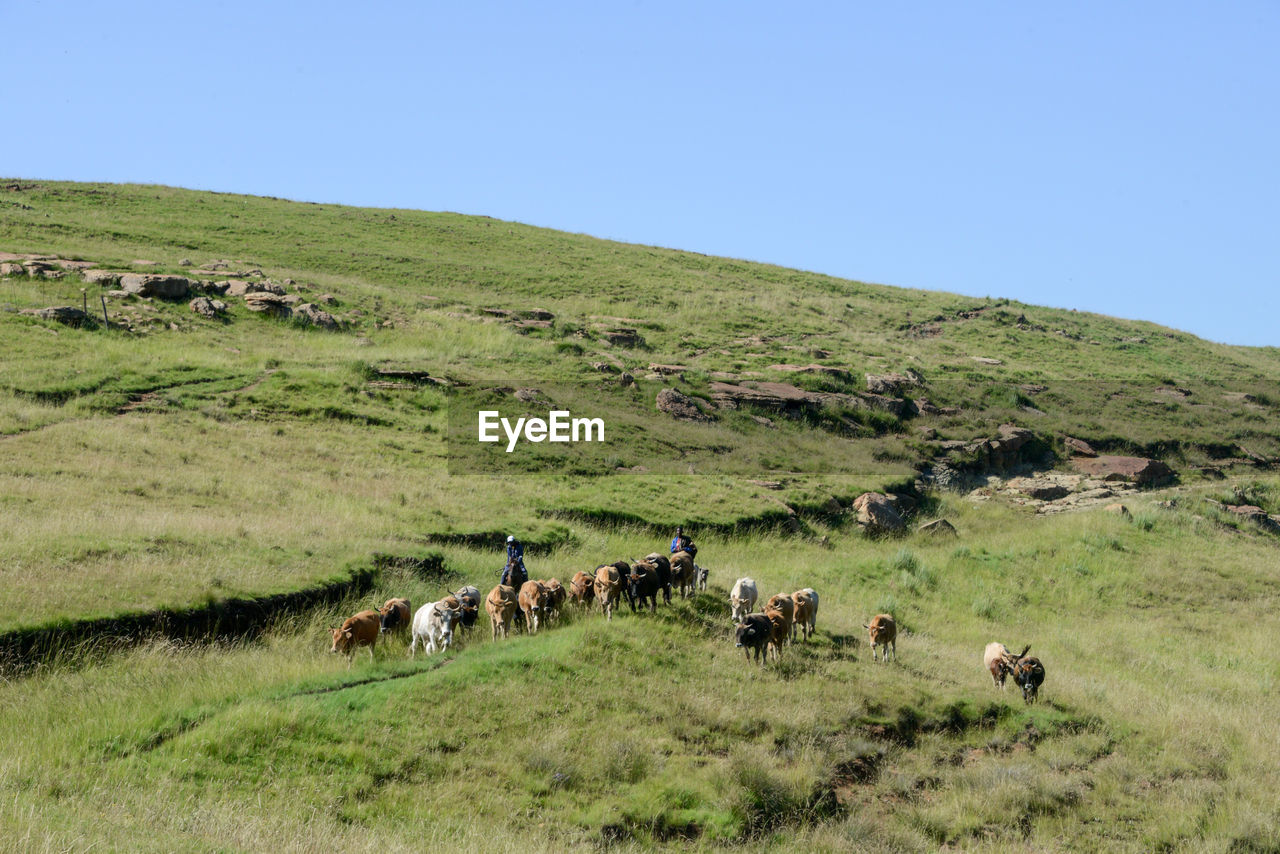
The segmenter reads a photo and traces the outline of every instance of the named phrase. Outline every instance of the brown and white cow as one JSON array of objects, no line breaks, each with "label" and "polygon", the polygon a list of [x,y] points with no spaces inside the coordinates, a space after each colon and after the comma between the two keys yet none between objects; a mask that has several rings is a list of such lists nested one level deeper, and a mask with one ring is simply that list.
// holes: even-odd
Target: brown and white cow
[{"label": "brown and white cow", "polygon": [[816,617],[818,612],[819,598],[814,588],[804,588],[793,593],[792,597],[795,607],[793,627],[793,638],[794,636],[794,626],[799,625],[803,640],[808,641],[816,629]]},{"label": "brown and white cow", "polygon": [[500,584],[494,587],[485,599],[485,608],[491,619],[494,641],[500,632],[505,639],[509,636],[512,619],[517,609],[517,593],[512,587]]},{"label": "brown and white cow", "polygon": [[379,609],[380,621],[380,630],[382,634],[389,634],[396,630],[402,632],[410,626],[412,611],[409,600],[404,598],[391,598]]},{"label": "brown and white cow", "polygon": [[784,619],[788,642],[793,638],[794,630],[795,603],[791,596],[786,594],[775,594],[767,602],[763,611],[767,614],[771,611],[778,612]]},{"label": "brown and white cow", "polygon": [[547,592],[543,584],[536,580],[525,581],[518,592],[518,605],[520,610],[524,615],[527,629],[532,635],[537,633],[540,623],[545,617],[546,600]]},{"label": "brown and white cow", "polygon": [[863,624],[869,633],[869,641],[873,651],[873,661],[877,660],[877,647],[884,647],[884,662],[888,663],[891,648],[896,662],[896,624],[893,617],[887,614],[881,614],[873,617],[870,624]]},{"label": "brown and white cow", "polygon": [[1030,645],[1025,646],[1020,654],[1014,655],[1002,644],[998,642],[992,642],[985,647],[983,661],[985,669],[989,672],[992,677],[994,686],[1004,690],[1006,679],[1013,670],[1015,666],[1029,651]]},{"label": "brown and white cow", "polygon": [[380,616],[377,611],[365,610],[345,620],[339,628],[329,627],[332,638],[331,653],[340,653],[346,655],[350,667],[353,654],[358,646],[368,646],[372,662],[374,655],[374,650],[380,631]]},{"label": "brown and white cow", "polygon": [[673,588],[679,588],[681,598],[686,598],[696,592],[696,572],[693,557],[684,551],[678,551],[672,555],[670,560],[671,568],[671,584]]},{"label": "brown and white cow", "polygon": [[621,576],[617,568],[612,565],[601,565],[596,570],[594,584],[595,598],[600,604],[607,620],[611,620],[612,614],[618,603],[622,590]]}]

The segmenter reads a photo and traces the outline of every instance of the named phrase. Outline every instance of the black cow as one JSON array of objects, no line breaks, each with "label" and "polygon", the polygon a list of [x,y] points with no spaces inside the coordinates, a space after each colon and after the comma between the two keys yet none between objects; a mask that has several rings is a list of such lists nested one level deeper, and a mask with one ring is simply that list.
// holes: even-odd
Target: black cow
[{"label": "black cow", "polygon": [[657,571],[658,584],[662,591],[665,604],[671,604],[671,565],[668,557],[657,553],[651,553],[644,559],[654,565]]},{"label": "black cow", "polygon": [[641,608],[648,600],[650,613],[656,612],[657,596],[659,586],[656,568],[649,561],[639,561],[634,564],[628,577],[628,593],[633,613],[637,609],[637,602]]},{"label": "black cow", "polygon": [[1014,665],[1012,673],[1015,683],[1022,688],[1024,699],[1027,704],[1034,703],[1038,698],[1038,691],[1045,678],[1045,670],[1038,658],[1029,657],[1021,659]]},{"label": "black cow", "polygon": [[736,648],[743,648],[749,661],[754,650],[755,659],[763,665],[767,663],[768,657],[767,648],[773,633],[773,624],[767,615],[757,613],[748,615],[736,626]]}]

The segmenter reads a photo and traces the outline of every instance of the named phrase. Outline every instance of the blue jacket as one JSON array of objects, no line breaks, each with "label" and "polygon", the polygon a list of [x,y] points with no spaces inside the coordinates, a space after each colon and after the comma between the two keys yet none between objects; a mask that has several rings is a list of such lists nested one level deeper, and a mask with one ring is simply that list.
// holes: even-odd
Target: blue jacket
[{"label": "blue jacket", "polygon": [[673,554],[686,548],[682,543],[682,541],[688,541],[688,537],[682,537],[678,536],[672,539],[670,550]]},{"label": "blue jacket", "polygon": [[507,544],[507,558],[508,562],[515,562],[521,564],[523,563],[523,554],[524,548],[522,543],[518,540]]}]

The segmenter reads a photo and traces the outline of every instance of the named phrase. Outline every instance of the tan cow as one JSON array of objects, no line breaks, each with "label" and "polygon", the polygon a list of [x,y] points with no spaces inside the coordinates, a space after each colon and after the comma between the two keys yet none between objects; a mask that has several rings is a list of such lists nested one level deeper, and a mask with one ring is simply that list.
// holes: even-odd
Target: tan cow
[{"label": "tan cow", "polygon": [[[775,659],[780,659],[782,646],[789,638],[790,628],[790,623],[779,610],[766,609],[765,616],[770,621],[771,627],[769,646],[774,651]],[[766,661],[768,657],[768,649],[766,649]]]},{"label": "tan cow", "polygon": [[551,578],[541,581],[547,592],[545,610],[545,619],[558,618],[561,608],[567,597],[567,593],[558,579]]},{"label": "tan cow", "polygon": [[819,598],[815,590],[811,588],[805,588],[793,593],[792,597],[795,607],[793,627],[793,638],[794,636],[794,626],[799,625],[803,640],[808,641],[816,629],[816,618],[818,610]]},{"label": "tan cow", "polygon": [[536,634],[541,620],[545,617],[545,613],[547,590],[541,582],[536,580],[525,581],[521,587],[518,596],[518,605],[525,618],[525,624],[531,634]]},{"label": "tan cow", "polygon": [[622,587],[621,576],[617,568],[611,565],[602,565],[596,569],[594,584],[595,599],[600,603],[607,620],[611,620],[613,612],[620,598]]},{"label": "tan cow", "polygon": [[501,584],[494,587],[485,599],[485,608],[491,619],[494,640],[498,638],[499,630],[504,638],[509,637],[511,623],[517,608],[517,594],[513,587]]},{"label": "tan cow", "polygon": [[766,604],[764,610],[767,615],[771,611],[775,611],[781,614],[785,621],[788,641],[794,636],[795,603],[791,596],[784,594],[778,594],[771,597]]},{"label": "tan cow", "polygon": [[696,572],[693,557],[684,551],[678,551],[670,557],[671,573],[671,587],[679,589],[681,598],[686,598],[696,592]]},{"label": "tan cow", "polygon": [[569,589],[569,599],[582,607],[586,607],[594,598],[594,577],[591,573],[584,571],[578,571],[572,578]]},{"label": "tan cow", "polygon": [[374,650],[380,631],[380,613],[372,610],[364,610],[345,620],[339,628],[329,628],[332,638],[331,653],[341,653],[346,655],[349,668],[356,648],[363,645],[368,647],[372,662],[374,655]]},{"label": "tan cow", "polygon": [[893,655],[896,662],[896,624],[893,617],[887,614],[881,614],[874,617],[869,624],[864,624],[864,628],[868,629],[870,642],[873,652],[873,661],[877,660],[877,647],[884,647],[884,662],[888,662],[890,649],[894,650]]}]

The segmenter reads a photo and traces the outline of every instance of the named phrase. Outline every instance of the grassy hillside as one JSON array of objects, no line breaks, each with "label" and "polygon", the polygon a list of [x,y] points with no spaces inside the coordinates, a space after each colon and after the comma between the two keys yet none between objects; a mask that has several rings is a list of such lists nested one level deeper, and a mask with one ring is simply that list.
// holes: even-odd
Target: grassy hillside
[{"label": "grassy hillside", "polygon": [[[0,832],[22,850],[369,850],[456,843],[482,850],[904,850],[1280,850],[1276,737],[1278,538],[1205,498],[1280,513],[1280,484],[1265,463],[1280,454],[1280,349],[1227,347],[1152,324],[936,292],[901,289],[456,215],[350,208],[144,186],[90,185],[0,180],[0,251],[93,261],[98,269],[272,282],[339,319],[336,331],[259,314],[232,296],[222,317],[204,318],[179,301],[121,296],[74,273],[46,279],[11,269],[0,288],[0,635],[53,631],[62,644],[0,680]],[[534,576],[559,576],[661,548],[679,523],[693,529],[711,590],[652,615],[571,614],[552,631],[491,643],[487,627],[444,657],[407,659],[402,638],[347,667],[328,650],[327,625],[395,594],[419,604],[462,582],[493,586],[507,531],[527,540]],[[960,537],[864,538],[847,508],[861,491],[911,485],[917,470],[957,441],[991,437],[1007,421],[1032,429],[1065,468],[1064,436],[1161,457],[1180,473],[1176,485],[1128,500],[1129,517],[1094,510],[1044,517],[996,498],[917,493],[925,518],[950,518]],[[626,443],[562,456],[523,456],[509,475],[477,475],[451,441],[451,418],[488,386],[538,389],[534,406],[602,407]],[[83,623],[316,589],[373,568],[375,555],[441,555],[445,572],[384,562],[371,588],[320,608],[288,613],[253,638],[112,644]],[[760,669],[733,648],[726,592],[739,575],[753,575],[765,595],[811,585],[821,592],[818,638]],[[991,639],[1032,646],[1049,673],[1039,706],[993,690],[980,656]],[[795,412],[713,409],[718,383],[783,382],[842,401]],[[856,403],[867,376],[912,369],[925,383],[902,394],[942,410],[911,416]],[[873,666],[861,624],[882,611],[900,620],[899,662]],[[679,422],[654,408],[661,389],[677,387],[714,416],[707,423]],[[74,328],[21,311],[84,301],[97,318]]]}]

